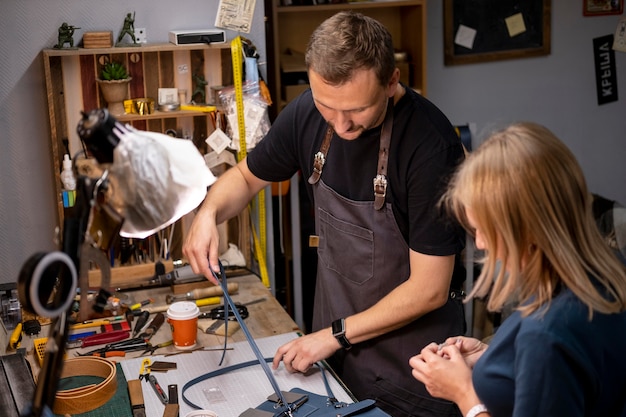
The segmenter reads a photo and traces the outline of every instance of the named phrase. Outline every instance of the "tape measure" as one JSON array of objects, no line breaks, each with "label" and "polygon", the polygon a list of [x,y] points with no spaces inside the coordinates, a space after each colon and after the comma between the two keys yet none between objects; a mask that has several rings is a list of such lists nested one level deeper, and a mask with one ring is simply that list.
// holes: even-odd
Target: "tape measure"
[{"label": "tape measure", "polygon": [[[243,49],[241,37],[237,36],[231,42],[231,55],[232,59],[236,106],[239,137],[238,161],[243,160],[247,154],[244,106],[243,99]],[[258,220],[260,233],[257,234],[253,223],[252,227],[254,248],[259,266],[261,278],[263,283],[266,287],[270,287],[266,261],[267,240],[266,225],[265,190],[261,190],[257,196],[257,202]]]}]

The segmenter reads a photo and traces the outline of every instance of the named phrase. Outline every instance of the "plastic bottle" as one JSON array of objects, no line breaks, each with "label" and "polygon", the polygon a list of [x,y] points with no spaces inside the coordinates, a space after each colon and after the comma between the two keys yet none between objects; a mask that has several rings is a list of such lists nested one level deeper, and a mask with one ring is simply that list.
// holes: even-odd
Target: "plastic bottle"
[{"label": "plastic bottle", "polygon": [[72,162],[69,155],[65,153],[63,161],[63,169],[60,175],[64,190],[75,190],[76,186],[76,180],[73,173],[72,168]]}]

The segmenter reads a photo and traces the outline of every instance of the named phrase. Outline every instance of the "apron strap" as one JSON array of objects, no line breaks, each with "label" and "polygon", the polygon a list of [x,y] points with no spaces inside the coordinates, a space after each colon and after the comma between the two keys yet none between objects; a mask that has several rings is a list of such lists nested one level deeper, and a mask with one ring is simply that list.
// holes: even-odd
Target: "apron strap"
[{"label": "apron strap", "polygon": [[375,198],[374,203],[374,208],[379,211],[385,204],[386,191],[388,183],[386,175],[387,173],[389,149],[391,138],[391,134],[393,123],[393,98],[389,98],[385,119],[382,126],[379,152],[377,174],[373,181],[374,194]]},{"label": "apron strap", "polygon": [[334,131],[332,127],[328,126],[325,136],[320,149],[315,155],[314,160],[313,167],[313,171],[311,175],[308,180],[309,184],[314,185],[320,180],[322,172],[326,157]]}]

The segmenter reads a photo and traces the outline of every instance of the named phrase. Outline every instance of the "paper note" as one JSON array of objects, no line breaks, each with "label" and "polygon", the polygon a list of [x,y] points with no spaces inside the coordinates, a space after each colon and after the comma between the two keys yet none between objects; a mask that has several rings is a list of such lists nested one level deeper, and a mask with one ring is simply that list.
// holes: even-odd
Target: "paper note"
[{"label": "paper note", "polygon": [[461,46],[465,47],[469,49],[473,49],[473,46],[477,31],[474,29],[461,24],[458,29],[455,38],[455,43]]},{"label": "paper note", "polygon": [[513,37],[522,33],[526,32],[526,29],[522,13],[518,13],[505,19],[505,21],[510,37]]}]

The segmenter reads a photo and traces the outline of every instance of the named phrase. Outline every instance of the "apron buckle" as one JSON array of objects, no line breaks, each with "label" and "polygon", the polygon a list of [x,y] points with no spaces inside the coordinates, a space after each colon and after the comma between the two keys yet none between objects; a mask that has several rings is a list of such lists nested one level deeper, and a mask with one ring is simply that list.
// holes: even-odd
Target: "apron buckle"
[{"label": "apron buckle", "polygon": [[321,176],[324,164],[325,164],[325,155],[320,150],[314,155],[313,171],[311,175],[308,180],[309,184],[316,184],[319,180]]},{"label": "apron buckle", "polygon": [[379,173],[373,180],[374,193],[375,199],[375,209],[380,210],[383,206],[385,202],[386,191],[388,182],[385,175]]}]

